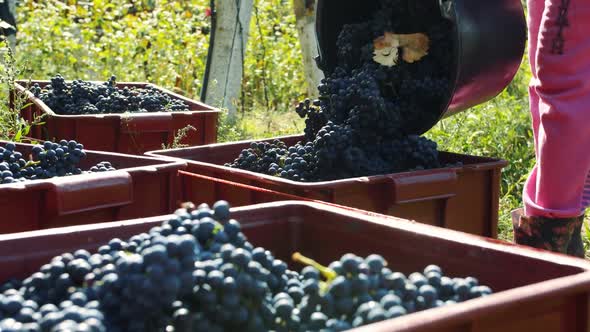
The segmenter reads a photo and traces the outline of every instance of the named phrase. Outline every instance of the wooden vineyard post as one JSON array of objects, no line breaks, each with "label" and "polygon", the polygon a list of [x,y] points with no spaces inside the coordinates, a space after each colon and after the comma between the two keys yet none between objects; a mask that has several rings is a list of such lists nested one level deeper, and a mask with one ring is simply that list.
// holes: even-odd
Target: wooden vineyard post
[{"label": "wooden vineyard post", "polygon": [[222,0],[216,2],[216,22],[213,33],[215,37],[212,44],[209,71],[206,75],[204,84],[206,88],[203,98],[205,103],[228,109],[230,118],[235,116],[237,112],[236,102],[240,99],[243,70],[243,63],[247,46],[251,15],[253,6],[253,0]]},{"label": "wooden vineyard post", "polygon": [[317,66],[314,59],[318,54],[315,31],[316,0],[293,0],[293,5],[296,18],[296,23],[302,54],[304,64],[305,78],[307,89],[307,95],[311,97],[317,97],[318,93],[317,86],[323,77],[324,77],[322,72]]}]

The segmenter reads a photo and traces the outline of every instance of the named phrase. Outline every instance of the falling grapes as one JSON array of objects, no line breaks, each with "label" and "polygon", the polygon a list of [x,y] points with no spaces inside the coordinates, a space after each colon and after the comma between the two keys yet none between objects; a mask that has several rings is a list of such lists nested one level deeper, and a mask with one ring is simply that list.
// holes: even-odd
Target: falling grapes
[{"label": "falling grapes", "polygon": [[[452,38],[452,24],[441,17],[437,1],[427,0],[416,3],[405,0],[382,0],[379,8],[368,21],[343,26],[336,42],[337,63],[335,68],[329,72],[318,87],[320,95],[317,100],[306,99],[296,107],[296,114],[305,119],[304,140],[290,147],[276,141],[269,143],[255,143],[226,166],[233,167],[303,182],[321,181],[436,168],[444,166],[439,161],[436,143],[426,138],[411,134],[408,128],[415,128],[417,124],[432,123],[449,96],[450,85]],[[400,62],[391,68],[373,61],[373,41],[384,32],[423,32],[429,37],[430,43],[427,55],[415,63]]]},{"label": "falling grapes", "polygon": [[286,263],[276,258],[271,251],[250,243],[242,231],[240,223],[231,217],[229,203],[220,200],[212,206],[187,204],[159,226],[125,240],[115,238],[98,248],[96,253],[80,250],[55,257],[37,272],[22,280],[11,280],[0,287],[0,329],[8,331],[65,331],[128,332],[259,331],[342,331],[424,310],[462,302],[491,294],[491,289],[472,277],[460,278],[446,276],[440,266],[432,265],[408,275],[392,270],[382,256],[373,254],[363,258],[349,252],[325,267],[299,253],[293,253],[293,260],[306,265],[299,273],[289,269]]},{"label": "falling grapes", "polygon": [[70,83],[66,82],[62,76],[58,74],[51,79],[51,83],[43,88],[36,83],[30,89],[35,96],[39,98],[57,114],[66,115],[94,114],[151,112],[174,111],[190,111],[189,107],[181,100],[173,98],[157,89],[149,86],[144,88],[132,87],[120,88],[116,86],[116,77],[112,76],[108,81],[101,84],[80,80],[75,80]]}]

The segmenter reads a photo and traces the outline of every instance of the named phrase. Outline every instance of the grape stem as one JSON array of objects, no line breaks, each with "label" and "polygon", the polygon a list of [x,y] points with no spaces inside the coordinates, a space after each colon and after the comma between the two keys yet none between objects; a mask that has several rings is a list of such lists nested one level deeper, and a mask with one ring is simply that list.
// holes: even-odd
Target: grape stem
[{"label": "grape stem", "polygon": [[[29,167],[33,166],[37,166],[42,163],[40,162],[42,161],[36,161],[30,156],[28,157],[32,160],[27,161],[26,165],[22,167],[18,170],[22,170],[21,171]],[[65,157],[69,156],[71,154],[69,153],[65,153],[64,156]]]},{"label": "grape stem", "polygon": [[30,160],[32,161],[28,161],[24,167],[20,168],[20,170],[22,170],[28,167],[32,166],[36,166],[40,164],[40,161],[34,161]]},{"label": "grape stem", "polygon": [[337,277],[337,273],[333,270],[329,268],[324,266],[310,258],[303,256],[300,252],[296,252],[292,254],[292,260],[303,264],[311,266],[315,268],[326,278],[328,283]]}]

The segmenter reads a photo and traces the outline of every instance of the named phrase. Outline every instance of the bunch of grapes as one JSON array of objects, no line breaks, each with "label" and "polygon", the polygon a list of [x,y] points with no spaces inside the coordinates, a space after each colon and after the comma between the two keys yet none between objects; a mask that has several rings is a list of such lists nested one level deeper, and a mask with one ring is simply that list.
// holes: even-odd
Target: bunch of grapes
[{"label": "bunch of grapes", "polygon": [[326,267],[298,253],[293,254],[293,260],[307,265],[299,273],[289,269],[286,263],[278,259],[267,249],[254,246],[242,232],[240,222],[231,218],[229,203],[220,200],[212,206],[187,204],[161,225],[123,241],[117,238],[100,247],[95,254],[82,250],[57,256],[23,281],[13,280],[0,287],[0,329],[8,331],[91,331],[98,332],[139,331],[156,332],[167,331],[182,332],[205,331],[341,331],[414,312],[456,303],[491,294],[491,288],[479,284],[476,278],[452,278],[445,275],[440,267],[431,264],[422,271],[407,275],[390,269],[383,257],[374,254],[364,258],[348,253]]},{"label": "bunch of grapes", "polygon": [[429,265],[421,272],[415,272],[408,275],[391,270],[382,256],[373,254],[363,258],[350,253],[345,254],[337,261],[332,262],[327,268],[312,260],[296,253],[293,258],[310,265],[301,270],[300,280],[305,294],[301,299],[290,298],[285,293],[281,309],[299,313],[301,324],[306,331],[342,331],[428,309],[448,305],[491,294],[491,288],[479,284],[478,280],[472,277],[462,278],[452,278],[445,276],[439,266]]},{"label": "bunch of grapes", "polygon": [[314,178],[316,169],[314,153],[314,144],[310,142],[304,145],[299,143],[288,148],[281,140],[274,140],[271,142],[252,142],[249,148],[243,150],[238,158],[227,166],[252,170],[256,172],[279,176],[288,179],[303,181]]},{"label": "bunch of grapes", "polygon": [[231,165],[235,167],[252,170],[256,172],[276,174],[279,168],[280,159],[284,156],[288,156],[287,146],[282,142],[278,140],[274,140],[271,142],[252,142],[249,149],[244,149],[236,160]]},{"label": "bunch of grapes", "polygon": [[[31,180],[46,179],[54,177],[60,177],[85,173],[79,167],[79,163],[86,157],[86,153],[84,149],[83,145],[73,140],[61,140],[58,144],[50,141],[46,141],[41,145],[35,145],[31,151],[31,155],[27,158],[20,152],[16,150],[16,144],[10,142],[6,143],[4,147],[0,147],[0,184],[20,182]],[[102,162],[92,167],[86,173],[109,171],[116,170],[109,162]]]},{"label": "bunch of grapes", "polygon": [[[335,68],[329,72],[318,87],[320,95],[317,100],[305,100],[296,107],[297,114],[305,120],[304,140],[293,147],[286,147],[274,142],[274,147],[267,151],[250,149],[243,151],[237,159],[225,165],[302,182],[321,181],[443,167],[438,160],[437,144],[425,138],[413,135],[411,131],[417,124],[433,122],[449,97],[451,85],[450,79],[452,64],[452,24],[441,17],[437,1],[425,0],[418,3],[407,0],[382,0],[380,6],[367,21],[343,26],[336,42],[337,63]],[[386,32],[403,33],[421,32],[427,35],[430,41],[428,53],[424,58],[412,63],[401,61],[396,65],[389,67],[373,61],[373,41]]]},{"label": "bunch of grapes", "polygon": [[317,133],[327,122],[327,117],[325,113],[318,107],[321,103],[317,101],[312,102],[310,99],[306,99],[296,107],[296,112],[300,117],[305,118],[305,127],[304,132],[306,140],[313,140],[317,134]]},{"label": "bunch of grapes", "polygon": [[104,162],[99,162],[97,165],[93,166],[90,168],[90,172],[95,173],[100,172],[104,172],[116,170],[117,169],[113,167],[111,163],[107,161],[102,161]]},{"label": "bunch of grapes", "polygon": [[108,81],[101,84],[80,80],[75,80],[70,83],[66,83],[64,78],[59,74],[51,79],[51,83],[42,89],[38,84],[34,84],[30,90],[56,113],[64,115],[97,114],[151,112],[178,111],[189,111],[188,106],[181,100],[173,98],[153,87],[140,88],[132,87],[117,88],[116,83],[116,77],[112,76]]}]

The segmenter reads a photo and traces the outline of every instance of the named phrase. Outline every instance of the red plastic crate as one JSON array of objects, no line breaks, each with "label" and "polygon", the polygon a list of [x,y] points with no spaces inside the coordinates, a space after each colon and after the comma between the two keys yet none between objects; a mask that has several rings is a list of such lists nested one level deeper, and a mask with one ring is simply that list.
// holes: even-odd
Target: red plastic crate
[{"label": "red plastic crate", "polygon": [[391,220],[396,220],[397,218],[377,213],[308,198],[251,186],[226,180],[209,177],[184,171],[178,171],[179,180],[181,202],[203,202],[211,205],[220,200],[226,200],[232,203],[232,207],[239,207],[256,204],[289,200],[293,200],[317,203],[354,211],[361,214],[383,218],[394,218]]},{"label": "red plastic crate", "polygon": [[[30,121],[36,116],[44,115],[42,126],[34,126],[29,135],[35,138],[44,140],[65,139],[83,142],[88,149],[133,154],[142,154],[147,151],[155,149],[161,149],[163,144],[167,146],[173,143],[174,138],[178,131],[188,125],[193,126],[196,130],[190,130],[180,143],[191,146],[214,143],[217,141],[217,127],[219,110],[213,107],[187,98],[160,87],[147,83],[126,82],[118,83],[117,87],[136,87],[140,88],[153,87],[171,96],[176,99],[180,99],[188,105],[190,112],[166,112],[144,113],[86,115],[59,115],[52,111],[44,102],[37,98],[24,87],[29,85],[29,81],[17,81],[16,88],[18,92],[27,91],[31,105],[21,111],[21,116]],[[30,85],[37,83],[42,87],[46,86],[51,81],[30,81]]]},{"label": "red plastic crate", "polygon": [[[147,155],[165,157],[179,158],[188,162],[187,171],[198,174],[299,196],[413,220],[428,224],[495,238],[497,234],[498,212],[501,171],[508,163],[504,160],[443,152],[440,152],[441,161],[445,163],[463,162],[463,166],[459,167],[446,168],[321,182],[303,183],[257,173],[223,166],[224,163],[233,161],[239,154],[241,150],[250,146],[252,140],[195,147],[147,152]],[[303,138],[302,136],[277,137],[290,146]],[[198,183],[191,183],[191,178],[183,177],[184,187],[192,187],[198,190]],[[188,196],[183,198],[190,200],[196,198]]]},{"label": "red plastic crate", "polygon": [[[172,212],[178,205],[177,172],[185,168],[187,164],[181,161],[174,161],[152,158],[94,151],[87,151],[87,156],[80,164],[82,169],[86,170],[101,161],[110,161],[117,170],[115,171],[77,175],[41,180],[36,180],[20,183],[0,185],[0,210],[3,211],[0,220],[0,233],[22,232],[55,227],[95,223],[159,215]],[[34,145],[28,144],[17,144],[17,150],[27,156]],[[0,145],[7,143],[0,140]]]},{"label": "red plastic crate", "polygon": [[298,200],[313,201],[313,200],[288,194],[229,181],[196,174],[184,171],[178,171],[181,201],[203,202],[211,205],[220,200],[226,200],[232,202],[232,206],[236,207],[262,203],[290,200]]},{"label": "red plastic crate", "polygon": [[[392,269],[406,274],[421,270],[428,264],[439,264],[446,274],[452,276],[474,276],[494,290],[493,295],[450,306],[432,309],[360,328],[353,331],[396,331],[489,332],[493,331],[512,332],[533,331],[556,332],[589,331],[590,327],[588,316],[590,292],[590,263],[584,260],[399,219],[394,224],[387,220],[321,204],[290,201],[256,205],[233,209],[232,217],[240,221],[249,240],[255,245],[269,249],[278,257],[289,263],[291,254],[297,251],[326,265],[348,251],[363,256],[377,252],[387,259]],[[126,239],[140,232],[144,232],[166,220],[166,215],[147,219],[72,227],[0,236],[0,251],[7,254],[0,256],[0,280],[25,277],[36,271],[53,256],[82,248],[93,251],[113,237]],[[299,269],[301,265],[291,264],[291,267]]]}]

